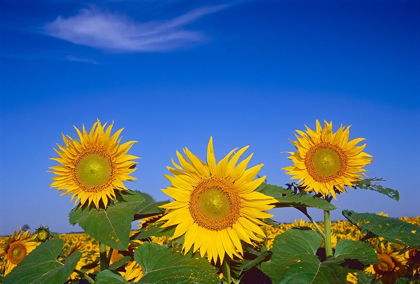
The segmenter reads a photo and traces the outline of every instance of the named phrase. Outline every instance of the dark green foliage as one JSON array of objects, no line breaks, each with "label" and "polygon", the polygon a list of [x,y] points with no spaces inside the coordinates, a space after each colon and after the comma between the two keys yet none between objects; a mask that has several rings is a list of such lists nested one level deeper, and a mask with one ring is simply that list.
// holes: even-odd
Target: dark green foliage
[{"label": "dark green foliage", "polygon": [[127,191],[121,193],[116,200],[111,202],[106,209],[100,208],[98,209],[86,206],[77,207],[72,210],[69,215],[69,220],[72,225],[78,223],[85,231],[88,234],[100,242],[118,250],[127,250],[129,241],[129,236],[131,229],[131,223],[136,212],[138,212],[144,202],[144,198],[141,193],[134,191]]},{"label": "dark green foliage", "polygon": [[398,190],[395,190],[390,188],[386,188],[376,183],[372,183],[374,182],[381,181],[385,181],[381,178],[368,178],[353,183],[353,187],[362,189],[375,191],[382,194],[386,195],[391,198],[395,200],[399,201],[399,194]]},{"label": "dark green foliage", "polygon": [[325,210],[335,210],[336,208],[334,205],[327,201],[318,197],[316,197],[308,193],[296,193],[292,190],[283,188],[279,186],[273,185],[266,183],[262,183],[256,190],[266,195],[271,196],[278,200],[280,203],[276,203],[276,207],[310,207],[317,208]]},{"label": "dark green foliage", "polygon": [[377,236],[382,237],[388,241],[419,248],[420,246],[420,227],[394,218],[391,218],[370,213],[358,213],[351,210],[344,210],[343,215],[352,223],[360,228],[364,232],[368,233],[367,237],[373,237]]},{"label": "dark green foliage", "polygon": [[183,255],[177,252],[173,252],[168,246],[158,245],[150,243],[146,243],[139,246],[135,252],[134,258],[137,263],[139,263],[144,270],[144,274],[139,283],[200,283],[204,284],[219,283],[216,270],[206,259],[201,258],[197,255],[190,253]]},{"label": "dark green foliage", "polygon": [[351,271],[347,266],[347,262],[353,259],[365,264],[374,263],[377,259],[375,252],[369,245],[363,244],[355,244],[357,249],[353,251],[349,242],[339,243],[337,245],[336,257],[331,257],[322,262],[316,254],[318,249],[322,243],[322,237],[316,232],[309,230],[291,229],[279,235],[275,238],[272,250],[273,254],[270,262],[264,262],[261,266],[262,271],[269,276],[273,283],[317,283],[321,284],[338,283],[346,283],[346,275]]}]

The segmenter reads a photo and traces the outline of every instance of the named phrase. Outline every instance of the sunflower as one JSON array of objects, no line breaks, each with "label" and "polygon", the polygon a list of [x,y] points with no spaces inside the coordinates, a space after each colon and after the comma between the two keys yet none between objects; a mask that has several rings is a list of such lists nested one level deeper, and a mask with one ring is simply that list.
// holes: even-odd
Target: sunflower
[{"label": "sunflower", "polygon": [[[92,264],[93,261],[91,261],[90,252],[88,247],[89,243],[92,245],[90,242],[86,243],[82,241],[78,241],[70,246],[66,254],[66,258],[67,258],[73,253],[77,251],[79,251],[82,255],[76,265],[75,270],[79,271],[83,269],[86,266]],[[78,272],[73,272],[68,278],[69,280],[73,280],[81,278],[81,276]],[[95,269],[95,267],[91,267],[84,272],[87,274],[92,273]]]},{"label": "sunflower", "polygon": [[120,272],[121,275],[128,281],[138,282],[143,276],[144,274],[144,270],[137,262],[133,261],[131,261],[126,264],[123,272]]},{"label": "sunflower", "polygon": [[36,241],[40,242],[44,242],[48,240],[51,236],[51,233],[48,226],[41,226],[37,228],[35,232],[36,237]]},{"label": "sunflower", "polygon": [[59,150],[53,149],[59,154],[60,158],[51,158],[62,165],[50,167],[52,173],[56,174],[50,187],[56,187],[58,191],[64,191],[61,195],[72,194],[71,200],[76,197],[75,204],[80,200],[81,206],[88,202],[89,207],[93,200],[93,202],[98,209],[101,199],[106,209],[109,200],[116,199],[115,191],[128,190],[122,182],[126,180],[134,180],[135,178],[129,176],[135,169],[136,162],[131,161],[139,158],[126,153],[136,141],[130,141],[120,145],[121,138],[118,137],[123,129],[120,129],[111,136],[112,123],[106,129],[106,122],[103,126],[98,119],[87,134],[84,125],[81,133],[75,126],[80,141],[67,136],[63,136],[65,147],[57,144]]},{"label": "sunflower", "polygon": [[346,283],[349,284],[357,284],[358,282],[357,273],[348,273],[346,277]]},{"label": "sunflower", "polygon": [[255,190],[264,180],[265,176],[254,180],[262,166],[262,164],[246,170],[247,165],[253,154],[235,166],[237,162],[248,146],[241,149],[234,154],[234,149],[224,158],[216,164],[212,138],[210,138],[207,155],[207,164],[203,162],[186,148],[184,150],[187,160],[177,151],[180,167],[172,160],[175,168],[168,167],[168,170],[175,176],[165,175],[172,185],[162,190],[176,201],[161,206],[167,210],[167,214],[160,219],[167,222],[162,227],[176,226],[173,238],[177,238],[184,235],[183,252],[187,253],[194,244],[193,252],[200,250],[201,258],[207,253],[208,260],[217,263],[218,258],[222,264],[226,252],[231,259],[234,255],[240,258],[243,253],[241,240],[252,245],[252,240],[263,241],[258,235],[265,236],[263,230],[257,225],[265,225],[259,218],[269,218],[273,215],[263,212],[274,207],[272,204],[278,201]]},{"label": "sunflower", "polygon": [[345,194],[345,186],[352,186],[354,182],[362,179],[362,175],[366,170],[362,168],[370,163],[372,156],[362,151],[367,145],[355,146],[365,138],[359,138],[349,141],[349,127],[341,126],[336,133],[332,133],[332,123],[325,122],[324,130],[317,119],[316,131],[307,127],[306,133],[302,131],[296,130],[297,141],[291,141],[298,151],[294,152],[289,152],[292,156],[288,157],[295,165],[283,168],[288,174],[293,176],[292,179],[298,179],[298,183],[305,191],[309,192],[314,191],[321,194],[325,198],[330,194],[335,198],[336,190]]},{"label": "sunflower", "polygon": [[5,276],[21,261],[32,251],[35,249],[38,244],[35,240],[36,236],[32,236],[28,230],[21,235],[21,228],[19,228],[18,232],[15,231],[12,236],[9,237],[5,244],[5,248],[2,252],[3,256],[3,262],[0,268],[0,270]]},{"label": "sunflower", "polygon": [[410,249],[405,252],[405,257],[407,261],[407,265],[409,265],[410,272],[411,270],[413,275],[413,276],[419,274],[420,274],[420,250],[414,249]]},{"label": "sunflower", "polygon": [[379,262],[367,268],[366,271],[374,275],[375,279],[380,278],[383,283],[394,283],[396,279],[401,277],[405,275],[407,271],[406,260],[402,254],[401,256],[398,252],[394,252],[390,245],[386,245],[381,244],[376,250],[376,252],[379,258]]}]

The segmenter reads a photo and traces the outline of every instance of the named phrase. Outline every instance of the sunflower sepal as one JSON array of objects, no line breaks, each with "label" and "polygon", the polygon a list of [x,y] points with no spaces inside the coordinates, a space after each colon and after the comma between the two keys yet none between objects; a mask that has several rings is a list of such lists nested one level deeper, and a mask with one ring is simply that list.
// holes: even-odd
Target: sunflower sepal
[{"label": "sunflower sepal", "polygon": [[82,206],[78,206],[71,211],[69,215],[69,222],[73,225],[78,224],[83,228],[86,233],[100,242],[118,250],[126,250],[128,247],[131,228],[131,222],[133,221],[135,213],[139,211],[144,202],[144,198],[140,192],[127,190],[123,192],[118,193],[116,199],[112,201],[106,208],[101,208],[97,209],[86,205]]},{"label": "sunflower sepal", "polygon": [[82,255],[81,253],[77,251],[72,253],[67,259],[65,263],[61,263],[56,259],[62,250],[64,243],[61,239],[53,239],[45,242],[39,246],[22,260],[4,279],[2,283],[5,284],[41,283],[60,283],[64,283],[72,273]]},{"label": "sunflower sepal", "polygon": [[34,235],[36,235],[36,241],[40,242],[44,242],[52,238],[53,236],[51,231],[50,231],[48,226],[42,226],[42,225],[36,229]]}]

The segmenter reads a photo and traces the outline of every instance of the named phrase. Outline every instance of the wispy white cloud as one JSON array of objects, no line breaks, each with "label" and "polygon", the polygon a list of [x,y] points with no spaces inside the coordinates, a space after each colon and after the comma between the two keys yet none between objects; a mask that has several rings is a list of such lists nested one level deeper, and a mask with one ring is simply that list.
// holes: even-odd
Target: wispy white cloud
[{"label": "wispy white cloud", "polygon": [[100,64],[100,63],[92,59],[86,58],[82,58],[71,55],[69,55],[65,58],[70,61],[71,61],[87,63],[93,64],[97,65]]},{"label": "wispy white cloud", "polygon": [[139,52],[162,51],[175,49],[192,43],[196,43],[205,40],[205,36],[199,32],[185,30],[184,26],[192,22],[205,15],[218,11],[227,7],[227,5],[221,5],[196,9],[174,19],[165,21],[154,21],[141,23],[136,22],[122,14],[114,13],[103,11],[96,7],[92,7],[88,9],[83,9],[76,15],[68,18],[64,18],[60,16],[54,21],[44,26],[44,32],[49,35],[74,43],[104,50],[116,52]]}]

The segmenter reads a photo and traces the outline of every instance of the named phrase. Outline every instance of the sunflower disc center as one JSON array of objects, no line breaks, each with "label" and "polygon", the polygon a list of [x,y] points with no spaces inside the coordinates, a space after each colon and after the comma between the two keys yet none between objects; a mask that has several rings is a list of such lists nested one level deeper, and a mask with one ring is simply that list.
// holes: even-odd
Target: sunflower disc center
[{"label": "sunflower disc center", "polygon": [[337,146],[331,144],[327,142],[322,142],[309,149],[305,159],[305,164],[307,168],[309,173],[316,181],[321,182],[327,182],[333,180],[338,177],[342,176],[345,172],[347,165],[347,157],[343,151]]},{"label": "sunflower disc center", "polygon": [[210,178],[212,179],[205,180],[200,183],[191,194],[189,208],[191,215],[196,223],[200,226],[214,231],[222,230],[232,226],[239,219],[240,207],[240,202],[238,194],[230,183],[224,180],[216,179]]},{"label": "sunflower disc center", "polygon": [[230,204],[229,196],[221,189],[216,187],[214,188],[209,188],[200,195],[197,200],[197,207],[200,212],[204,215],[211,219],[215,220],[219,220],[225,218],[229,214],[231,205]]},{"label": "sunflower disc center", "polygon": [[107,184],[110,179],[112,175],[112,163],[109,158],[105,156],[98,153],[88,153],[79,158],[76,164],[75,171],[75,175],[77,180],[87,191],[91,191],[96,188],[101,187]]},{"label": "sunflower disc center", "polygon": [[16,264],[20,262],[26,255],[27,253],[25,245],[21,243],[12,243],[9,249],[10,253],[9,253],[8,257],[11,263]]},{"label": "sunflower disc center", "polygon": [[383,255],[380,255],[380,261],[379,263],[374,266],[376,266],[376,270],[380,272],[381,274],[390,273],[394,269],[395,265],[390,256],[385,254],[381,254]]}]

